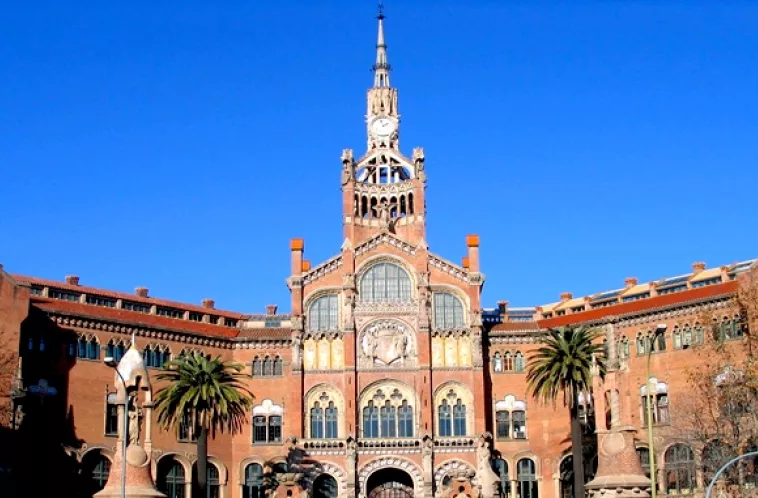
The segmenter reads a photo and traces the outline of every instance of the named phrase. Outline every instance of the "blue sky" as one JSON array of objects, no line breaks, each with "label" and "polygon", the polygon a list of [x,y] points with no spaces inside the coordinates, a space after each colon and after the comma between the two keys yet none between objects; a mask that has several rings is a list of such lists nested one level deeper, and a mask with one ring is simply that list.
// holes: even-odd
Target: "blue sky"
[{"label": "blue sky", "polygon": [[[208,296],[224,308],[256,313],[272,302],[288,312],[289,238],[305,237],[306,255],[314,264],[337,253],[341,244],[340,151],[365,147],[363,116],[376,35],[375,2],[352,0],[321,2],[177,1],[17,2],[5,6],[0,21],[0,259],[7,271],[57,279],[76,273],[84,284],[131,292],[135,286],[147,286],[155,296],[195,303]],[[646,280],[688,272],[692,262],[702,260],[713,266],[758,257],[756,183],[758,175],[758,2],[690,2],[409,1],[386,1],[386,30],[393,85],[400,89],[401,146],[408,155],[414,146],[425,147],[428,178],[428,241],[433,251],[458,263],[465,252],[465,234],[480,234],[486,307],[503,298],[515,306],[553,302],[563,290],[581,295],[622,286],[627,275]]]}]

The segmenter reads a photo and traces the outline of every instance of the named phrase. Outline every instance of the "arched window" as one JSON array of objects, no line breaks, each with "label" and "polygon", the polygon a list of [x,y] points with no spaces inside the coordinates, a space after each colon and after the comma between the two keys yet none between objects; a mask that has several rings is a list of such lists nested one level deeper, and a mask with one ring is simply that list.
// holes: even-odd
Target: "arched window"
[{"label": "arched window", "polygon": [[452,435],[452,417],[451,408],[447,400],[443,400],[441,404],[438,409],[439,423],[439,435],[443,437],[448,437]]},{"label": "arched window", "polygon": [[330,401],[325,411],[325,437],[329,439],[338,438],[338,411],[333,401]]},{"label": "arched window", "polygon": [[334,477],[328,474],[324,473],[316,478],[313,482],[312,497],[315,498],[337,498],[338,494],[338,486]]},{"label": "arched window", "polygon": [[77,358],[87,358],[87,351],[88,341],[85,336],[79,336],[77,343]]},{"label": "arched window", "polygon": [[280,376],[282,375],[283,367],[282,359],[278,357],[277,356],[274,360],[273,365],[273,375],[276,376]]},{"label": "arched window", "polygon": [[407,272],[398,265],[390,263],[378,263],[369,269],[363,276],[360,283],[360,300],[366,302],[389,301],[410,301],[411,297],[411,281]]},{"label": "arched window", "polygon": [[649,449],[645,447],[637,447],[636,450],[642,469],[646,477],[650,478],[650,463],[649,459],[650,455]]},{"label": "arched window", "polygon": [[263,375],[262,361],[259,357],[255,357],[253,360],[252,365],[252,375],[255,377],[259,377]]},{"label": "arched window", "polygon": [[98,451],[86,453],[83,459],[82,464],[82,474],[85,479],[83,483],[86,495],[92,495],[103,489],[108,480],[111,464],[110,460]]},{"label": "arched window", "polygon": [[158,477],[156,480],[157,488],[169,498],[185,498],[185,473],[184,468],[179,462],[171,457],[162,459],[158,467]]},{"label": "arched window", "polygon": [[310,413],[311,419],[311,438],[319,439],[324,437],[324,415],[323,410],[320,403],[316,402]]},{"label": "arched window", "polygon": [[695,466],[694,455],[690,447],[684,444],[675,444],[666,451],[664,459],[665,484],[667,493],[671,494],[673,493],[678,494],[691,491],[696,487],[695,476]]},{"label": "arched window", "polygon": [[525,368],[525,359],[522,353],[519,351],[520,352],[516,352],[514,359],[514,370],[517,372],[523,372]]},{"label": "arched window", "polygon": [[526,403],[522,400],[518,400],[512,395],[507,395],[504,400],[495,402],[496,439],[526,439]]},{"label": "arched window", "polygon": [[491,465],[492,469],[500,479],[498,487],[498,496],[501,498],[505,498],[510,496],[510,485],[508,464],[503,458],[492,458]]},{"label": "arched window", "polygon": [[100,345],[97,339],[93,335],[87,343],[87,358],[93,360],[99,359],[100,355]]},{"label": "arched window", "polygon": [[338,296],[334,294],[323,296],[317,299],[310,305],[308,317],[308,321],[309,329],[315,331],[330,331],[339,329],[338,316]]},{"label": "arched window", "polygon": [[538,498],[538,494],[535,463],[530,459],[524,459],[518,460],[517,467],[517,478],[518,484],[517,488],[518,498]]},{"label": "arched window", "polygon": [[629,358],[629,340],[625,335],[621,337],[621,338],[617,345],[618,355],[619,359],[625,359]]},{"label": "arched window", "polygon": [[506,352],[504,356],[504,371],[509,371],[507,372],[513,371],[514,367],[512,354],[510,352]]},{"label": "arched window", "polygon": [[243,498],[264,498],[263,475],[263,467],[256,463],[246,465],[244,474],[245,480],[243,487]]},{"label": "arched window", "polygon": [[461,302],[457,297],[450,293],[444,292],[436,292],[434,295],[434,307],[433,311],[434,317],[434,327],[438,329],[458,328],[464,326],[464,319],[463,306]]},{"label": "arched window", "polygon": [[413,437],[413,411],[406,400],[404,400],[398,410],[398,416],[399,420],[398,427],[398,437]]},{"label": "arched window", "polygon": [[397,411],[395,407],[391,405],[390,401],[388,399],[380,411],[380,417],[382,437],[396,437],[397,417]]},{"label": "arched window", "polygon": [[[655,385],[655,391],[651,393],[651,410],[654,424],[666,424],[670,422],[669,411],[669,400],[667,390],[667,384],[664,382],[659,382],[656,378],[651,378],[651,384]],[[643,417],[643,425],[647,425],[648,421],[647,398],[648,385],[643,385],[640,389],[641,401]]]},{"label": "arched window", "polygon": [[273,374],[273,362],[271,358],[270,357],[266,357],[263,361],[263,375],[266,376],[272,376]]},{"label": "arched window", "polygon": [[455,436],[462,436],[466,435],[466,406],[463,404],[461,399],[457,399],[456,403],[453,407],[453,432]]},{"label": "arched window", "polygon": [[503,372],[503,360],[502,355],[498,352],[496,352],[493,358],[493,370],[498,373]]},{"label": "arched window", "polygon": [[378,408],[375,406],[373,401],[369,401],[366,407],[363,408],[363,436],[367,438],[375,438],[379,437],[379,419]]},{"label": "arched window", "polygon": [[[711,482],[716,472],[731,460],[737,456],[736,451],[729,445],[719,440],[714,440],[705,445],[701,454],[704,480],[707,484]],[[726,469],[727,470],[719,477],[728,485],[735,485],[739,483],[739,465],[734,465]]]},{"label": "arched window", "polygon": [[[198,492],[193,492],[193,498],[220,498],[220,488],[219,469],[212,463],[208,462],[206,469],[206,489],[205,496],[201,496]],[[198,470],[196,462],[193,468],[193,480],[192,485],[194,489],[197,489],[198,484]]]}]

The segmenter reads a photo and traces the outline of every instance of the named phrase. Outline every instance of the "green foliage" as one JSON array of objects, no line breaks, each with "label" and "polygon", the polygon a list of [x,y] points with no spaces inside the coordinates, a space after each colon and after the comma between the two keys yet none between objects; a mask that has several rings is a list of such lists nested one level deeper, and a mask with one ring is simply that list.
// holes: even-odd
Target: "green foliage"
[{"label": "green foliage", "polygon": [[557,329],[550,329],[542,340],[542,345],[530,358],[526,377],[529,390],[534,397],[544,403],[555,403],[560,393],[563,393],[563,405],[573,408],[578,399],[579,393],[589,393],[592,385],[592,373],[593,367],[598,369],[601,378],[605,377],[605,360],[603,344],[599,341],[600,333],[594,329],[565,327]]},{"label": "green foliage", "polygon": [[166,363],[165,370],[158,374],[157,379],[169,383],[157,393],[155,401],[159,424],[166,429],[173,429],[178,432],[183,416],[187,416],[191,427],[204,427],[214,437],[217,429],[222,432],[229,430],[232,434],[239,432],[248,419],[247,414],[253,403],[253,396],[241,381],[247,376],[241,373],[242,365],[222,361],[220,357],[212,359],[197,352],[193,352]]}]

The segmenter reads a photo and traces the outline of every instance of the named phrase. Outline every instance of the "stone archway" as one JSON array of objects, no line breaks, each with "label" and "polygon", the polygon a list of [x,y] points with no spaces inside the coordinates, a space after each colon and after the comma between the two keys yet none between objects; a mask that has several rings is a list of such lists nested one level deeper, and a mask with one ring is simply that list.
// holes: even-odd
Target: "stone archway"
[{"label": "stone archway", "polygon": [[370,475],[366,482],[366,494],[367,498],[414,498],[414,482],[412,477],[406,471],[393,467],[387,467],[378,470]]}]

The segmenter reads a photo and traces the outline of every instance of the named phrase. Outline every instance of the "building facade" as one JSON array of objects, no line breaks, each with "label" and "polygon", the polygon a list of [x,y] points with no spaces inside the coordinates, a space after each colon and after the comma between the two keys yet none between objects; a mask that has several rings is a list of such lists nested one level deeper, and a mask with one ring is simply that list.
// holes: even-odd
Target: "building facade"
[{"label": "building facade", "polygon": [[[104,485],[114,453],[118,422],[113,370],[102,363],[106,355],[120,359],[132,345],[141,351],[151,376],[169,359],[194,350],[244,364],[256,403],[241,434],[220,434],[210,441],[209,497],[254,498],[265,496],[271,472],[283,474],[296,454],[306,474],[300,487],[307,495],[383,497],[491,496],[482,482],[498,481],[494,494],[522,498],[560,498],[571,492],[569,416],[565,407],[541,405],[527,394],[525,375],[528,359],[546,328],[578,324],[605,327],[624,370],[629,388],[622,393],[642,464],[646,465],[647,435],[644,429],[645,363],[649,355],[657,384],[654,408],[659,489],[670,494],[688,493],[704,486],[698,451],[675,437],[677,399],[686,394],[686,369],[698,360],[693,351],[704,336],[703,310],[718,314],[726,338],[741,342],[745,327],[731,300],[737,290],[736,276],[755,267],[755,260],[711,269],[697,262],[687,274],[644,284],[630,277],[621,289],[576,298],[565,292],[555,304],[511,309],[505,301],[490,309],[483,308],[478,235],[465,237],[466,256],[459,265],[429,251],[426,241],[426,174],[423,148],[414,148],[409,156],[401,152],[398,90],[391,85],[382,18],[380,14],[373,86],[367,92],[365,153],[341,152],[344,242],[331,259],[311,266],[302,239],[291,240],[291,312],[284,314],[271,305],[263,315],[218,310],[210,299],[197,306],[152,298],[145,287],[128,294],[87,287],[71,276],[60,282],[0,272],[0,331],[13,373],[4,380],[12,399],[3,437],[18,450],[0,456],[6,481],[36,489],[31,495],[84,496],[90,496]],[[157,487],[172,498],[193,496],[196,450],[190,427],[175,433],[153,429],[149,448]],[[668,325],[648,356],[648,338],[659,323]],[[50,471],[41,478],[39,461]],[[590,454],[587,479],[593,474]]]}]

